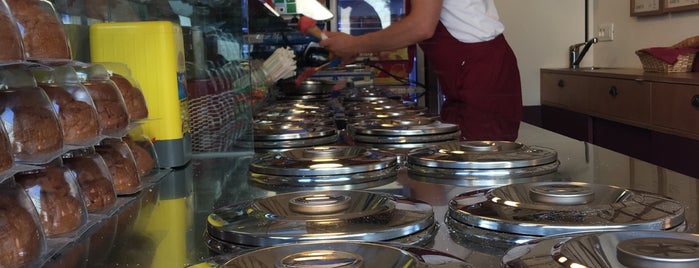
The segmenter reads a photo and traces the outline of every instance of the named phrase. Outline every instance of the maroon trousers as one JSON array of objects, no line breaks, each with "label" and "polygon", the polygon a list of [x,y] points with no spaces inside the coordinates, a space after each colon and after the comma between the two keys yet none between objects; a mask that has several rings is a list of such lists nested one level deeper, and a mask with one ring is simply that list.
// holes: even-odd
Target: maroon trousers
[{"label": "maroon trousers", "polygon": [[443,122],[458,124],[461,128],[463,140],[497,140],[512,141],[516,140],[522,115],[521,83],[515,55],[502,34],[491,41],[476,43],[463,43],[454,38],[440,22],[432,38],[424,41],[419,44],[434,67],[436,71],[441,89],[446,98],[440,114]]}]

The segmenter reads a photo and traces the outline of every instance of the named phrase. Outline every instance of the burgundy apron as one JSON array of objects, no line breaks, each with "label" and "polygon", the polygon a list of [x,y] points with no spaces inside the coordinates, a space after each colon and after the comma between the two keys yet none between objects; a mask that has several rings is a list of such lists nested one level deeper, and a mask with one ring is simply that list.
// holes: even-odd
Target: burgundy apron
[{"label": "burgundy apron", "polygon": [[475,43],[463,43],[454,38],[448,31],[440,21],[432,38],[418,43],[436,71],[441,89],[446,99],[442,107],[440,114],[442,121],[460,125],[463,140],[503,140],[512,141],[516,140],[522,115],[521,83],[515,55],[502,34],[490,41]]}]

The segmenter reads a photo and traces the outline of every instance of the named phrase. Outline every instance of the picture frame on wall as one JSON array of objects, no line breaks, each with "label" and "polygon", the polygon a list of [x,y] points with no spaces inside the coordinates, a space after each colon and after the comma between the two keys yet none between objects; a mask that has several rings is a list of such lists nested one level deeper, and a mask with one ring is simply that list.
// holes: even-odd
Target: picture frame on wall
[{"label": "picture frame on wall", "polygon": [[699,0],[662,0],[664,1],[663,6],[663,11],[668,12],[680,11],[691,10],[699,10]]},{"label": "picture frame on wall", "polygon": [[658,15],[664,13],[663,6],[664,2],[669,1],[678,1],[676,0],[630,0],[630,16],[641,16]]}]

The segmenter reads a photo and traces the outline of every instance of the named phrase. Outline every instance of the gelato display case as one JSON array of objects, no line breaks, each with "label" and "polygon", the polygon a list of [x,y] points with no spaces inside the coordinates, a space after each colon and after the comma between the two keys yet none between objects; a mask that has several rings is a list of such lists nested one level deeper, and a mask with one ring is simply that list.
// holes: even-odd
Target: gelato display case
[{"label": "gelato display case", "polygon": [[[649,233],[662,241],[678,238],[696,244],[699,186],[696,178],[522,122],[518,141],[458,141],[459,126],[442,122],[414,99],[416,91],[362,67],[335,69],[298,84],[294,81],[313,60],[327,63],[321,48],[312,45],[319,40],[299,30],[298,20],[310,5],[327,5],[333,18],[316,22],[321,28],[348,32],[377,30],[400,18],[404,1],[228,0],[52,0],[23,1],[42,8],[45,20],[62,23],[60,48],[44,51],[17,43],[32,37],[30,32],[12,33],[2,51],[19,52],[0,59],[0,104],[4,104],[0,127],[0,144],[8,153],[0,158],[0,225],[7,235],[1,236],[1,267],[484,267],[529,264],[562,241],[569,244],[553,255],[583,262],[574,249],[591,241],[621,241],[620,248],[643,238],[625,232]],[[402,64],[413,62],[405,50],[366,56],[370,63],[410,76]],[[59,97],[91,107],[93,120],[68,120]],[[0,0],[0,20],[23,26],[27,18],[10,17],[20,0]],[[50,131],[57,141],[44,152],[23,154]],[[64,131],[90,125],[90,137],[71,141]],[[620,263],[645,263],[632,247],[618,259]],[[49,124],[18,118],[43,112]],[[379,17],[363,14],[370,5]],[[338,77],[357,77],[338,82]]]}]

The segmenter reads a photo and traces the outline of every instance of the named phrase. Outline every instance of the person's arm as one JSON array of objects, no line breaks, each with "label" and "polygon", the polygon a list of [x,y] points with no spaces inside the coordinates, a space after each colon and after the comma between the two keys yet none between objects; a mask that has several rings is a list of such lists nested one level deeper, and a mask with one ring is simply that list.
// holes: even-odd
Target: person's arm
[{"label": "person's arm", "polygon": [[411,9],[410,13],[400,20],[394,23],[385,29],[378,31],[358,36],[353,36],[338,32],[326,32],[328,38],[320,42],[321,47],[325,48],[332,52],[335,56],[345,59],[353,57],[359,53],[387,51],[406,47],[426,39],[430,38],[433,34],[439,21],[439,17],[442,6],[442,0],[411,0]]}]

